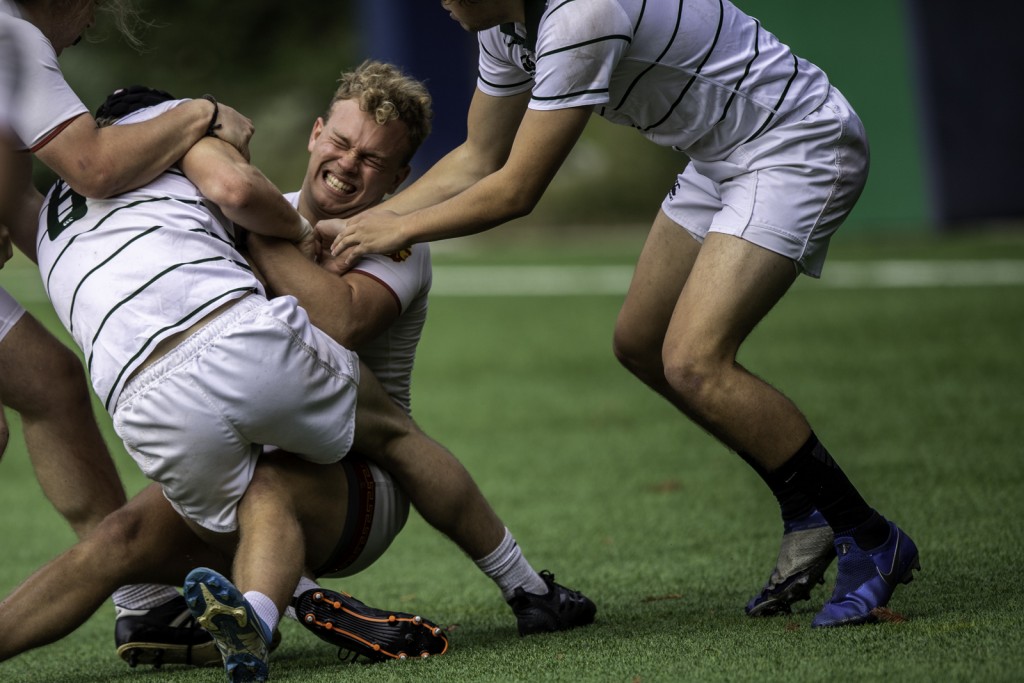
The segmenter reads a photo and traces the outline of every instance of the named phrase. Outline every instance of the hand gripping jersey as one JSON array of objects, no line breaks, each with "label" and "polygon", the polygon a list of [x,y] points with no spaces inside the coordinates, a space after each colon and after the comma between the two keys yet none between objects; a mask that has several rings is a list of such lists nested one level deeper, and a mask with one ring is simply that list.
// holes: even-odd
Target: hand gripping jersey
[{"label": "hand gripping jersey", "polygon": [[819,68],[800,58],[757,22],[726,0],[562,0],[556,1],[526,0],[526,23],[497,26],[479,34],[479,88],[486,94],[500,96],[532,91],[531,109],[546,110],[593,105],[596,113],[612,122],[636,128],[652,141],[687,153],[691,158],[709,161],[725,158],[731,151],[782,121],[801,118],[821,105],[830,91],[827,77]]},{"label": "hand gripping jersey", "polygon": [[[369,367],[388,393],[408,414],[411,410],[411,380],[416,350],[427,315],[428,295],[432,282],[432,270],[429,245],[422,243],[400,253],[391,255],[365,255],[352,270],[377,280],[393,295],[401,311],[399,317],[380,335],[357,349],[360,359]],[[298,207],[299,191],[284,195],[294,206]]]}]

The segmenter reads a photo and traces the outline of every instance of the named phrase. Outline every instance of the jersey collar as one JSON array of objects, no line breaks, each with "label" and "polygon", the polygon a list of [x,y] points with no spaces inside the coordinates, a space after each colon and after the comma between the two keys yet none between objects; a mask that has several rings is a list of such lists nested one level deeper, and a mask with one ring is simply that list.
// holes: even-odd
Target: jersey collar
[{"label": "jersey collar", "polygon": [[539,23],[547,4],[547,0],[524,0],[525,20],[524,24],[526,31],[526,35],[522,36],[517,33],[515,23],[505,23],[500,25],[500,31],[511,39],[512,43],[524,46],[531,52],[535,52]]}]

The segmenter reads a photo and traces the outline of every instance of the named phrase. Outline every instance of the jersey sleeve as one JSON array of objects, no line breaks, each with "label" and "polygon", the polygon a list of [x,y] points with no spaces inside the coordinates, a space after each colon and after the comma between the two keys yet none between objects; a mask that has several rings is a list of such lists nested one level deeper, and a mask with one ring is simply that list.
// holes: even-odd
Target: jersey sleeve
[{"label": "jersey sleeve", "polygon": [[535,81],[530,109],[551,110],[573,107],[604,104],[608,102],[612,73],[630,45],[633,29],[627,17],[617,2],[600,1],[565,3],[550,10],[541,23],[537,41]]},{"label": "jersey sleeve", "polygon": [[509,55],[509,49],[498,27],[478,33],[479,53],[477,87],[486,94],[499,97],[514,95],[530,91],[533,86],[532,74],[521,65],[513,62]]},{"label": "jersey sleeve", "polygon": [[23,147],[34,151],[43,145],[53,134],[75,118],[89,111],[65,80],[53,47],[41,32],[27,21],[7,16],[6,21],[9,34],[16,40],[20,50],[18,64],[19,74],[18,81],[19,87],[17,99],[12,103],[9,123],[15,135]]},{"label": "jersey sleeve", "polygon": [[403,314],[417,297],[429,291],[432,281],[429,252],[429,245],[422,243],[412,245],[412,248],[395,254],[386,255],[370,254],[363,256],[352,271],[371,277],[388,289],[395,299]]}]

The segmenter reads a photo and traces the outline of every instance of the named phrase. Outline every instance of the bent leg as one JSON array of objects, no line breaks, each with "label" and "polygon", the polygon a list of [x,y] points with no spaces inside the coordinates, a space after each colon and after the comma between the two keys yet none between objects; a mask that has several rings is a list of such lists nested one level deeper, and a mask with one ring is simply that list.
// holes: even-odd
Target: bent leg
[{"label": "bent leg", "polygon": [[71,633],[91,616],[116,588],[125,583],[140,582],[159,582],[177,584],[192,565],[200,563],[215,567],[226,567],[225,557],[201,544],[167,502],[157,486],[151,484],[126,505],[106,518],[88,537],[37,571],[0,603],[0,661],[55,641]]},{"label": "bent leg", "polygon": [[810,435],[810,426],[794,404],[780,392],[742,367],[735,359],[740,345],[795,281],[797,272],[791,260],[735,237],[712,233],[707,236],[681,294],[668,328],[663,351],[666,378],[677,396],[679,406],[694,420],[734,450],[749,454],[768,470],[774,469],[794,454]]},{"label": "bent leg", "polygon": [[630,289],[618,320],[615,335],[615,353],[625,367],[730,448],[750,455],[766,469],[773,469],[791,456],[806,441],[811,429],[797,407],[782,394],[736,362],[737,351],[749,333],[771,309],[794,282],[797,272],[791,260],[735,237],[711,232],[702,245],[660,211],[639,261]]},{"label": "bent leg", "polygon": [[662,352],[668,327],[679,298],[701,246],[688,232],[670,220],[660,209],[640,256],[614,331],[613,350],[620,363],[639,379],[671,402],[676,403],[672,388],[665,377]]},{"label": "bent leg", "polygon": [[82,539],[106,516],[125,503],[125,494],[116,470],[93,415],[91,400],[79,359],[26,312],[0,343],[0,402],[21,414],[27,448],[38,480],[46,496]]},{"label": "bent leg", "polygon": [[[290,480],[274,468],[257,466],[247,489],[238,506],[239,541],[233,565],[233,582],[243,592],[256,591],[270,598],[277,608],[278,614],[283,613],[305,568],[305,541],[302,527],[299,521],[295,502],[303,493],[294,491],[289,487]],[[296,468],[310,467],[328,471],[333,465],[312,465],[294,457],[291,462]]]},{"label": "bent leg", "polygon": [[289,493],[291,509],[300,526],[302,538],[304,542],[303,554],[307,569],[313,569],[322,565],[334,550],[344,530],[348,511],[348,482],[342,462],[326,465],[315,464],[283,451],[273,451],[262,454],[254,473],[251,487],[275,486]]},{"label": "bent leg", "polygon": [[451,452],[425,434],[390,398],[371,371],[364,367],[361,374],[354,449],[392,475],[427,522],[450,538],[472,559],[482,558],[499,546],[505,534],[505,528],[469,473]]}]

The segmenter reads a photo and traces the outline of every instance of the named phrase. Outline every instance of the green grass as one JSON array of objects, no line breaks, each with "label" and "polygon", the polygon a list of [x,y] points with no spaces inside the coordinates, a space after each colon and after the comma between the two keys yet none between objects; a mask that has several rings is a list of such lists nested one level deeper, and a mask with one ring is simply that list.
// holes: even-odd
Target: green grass
[{"label": "green grass", "polygon": [[[898,590],[891,607],[908,621],[821,632],[808,627],[828,588],[822,587],[789,618],[750,621],[741,609],[772,568],[780,527],[772,497],[743,463],[686,421],[617,366],[610,352],[611,331],[622,297],[478,298],[435,297],[416,371],[414,410],[423,427],[462,458],[537,568],[550,568],[563,583],[583,590],[600,605],[595,626],[564,634],[518,639],[511,614],[492,584],[447,541],[414,516],[385,558],[360,576],[330,583],[372,603],[418,612],[450,627],[451,652],[431,660],[368,666],[337,664],[333,650],[291,622],[283,625],[284,640],[272,663],[273,681],[630,681],[1018,680],[1024,661],[1024,591],[1020,586],[1024,533],[1024,355],[1024,286],[890,289],[837,289],[802,280],[751,337],[740,360],[795,400],[870,503],[907,529],[920,547],[923,569],[913,583]],[[107,604],[81,629],[62,642],[0,664],[0,682],[222,681],[221,670],[129,669],[113,654],[113,609]],[[16,432],[0,467],[1,594],[73,541],[70,532],[41,497]],[[552,246],[523,237],[477,238],[437,249],[437,263],[630,263],[644,237],[637,231],[612,239],[574,233]],[[875,244],[837,242],[832,259],[983,258],[1024,259],[1024,235],[1013,233]],[[64,339],[23,262],[0,271],[0,281]],[[143,484],[102,414],[101,420],[130,491]]]}]

